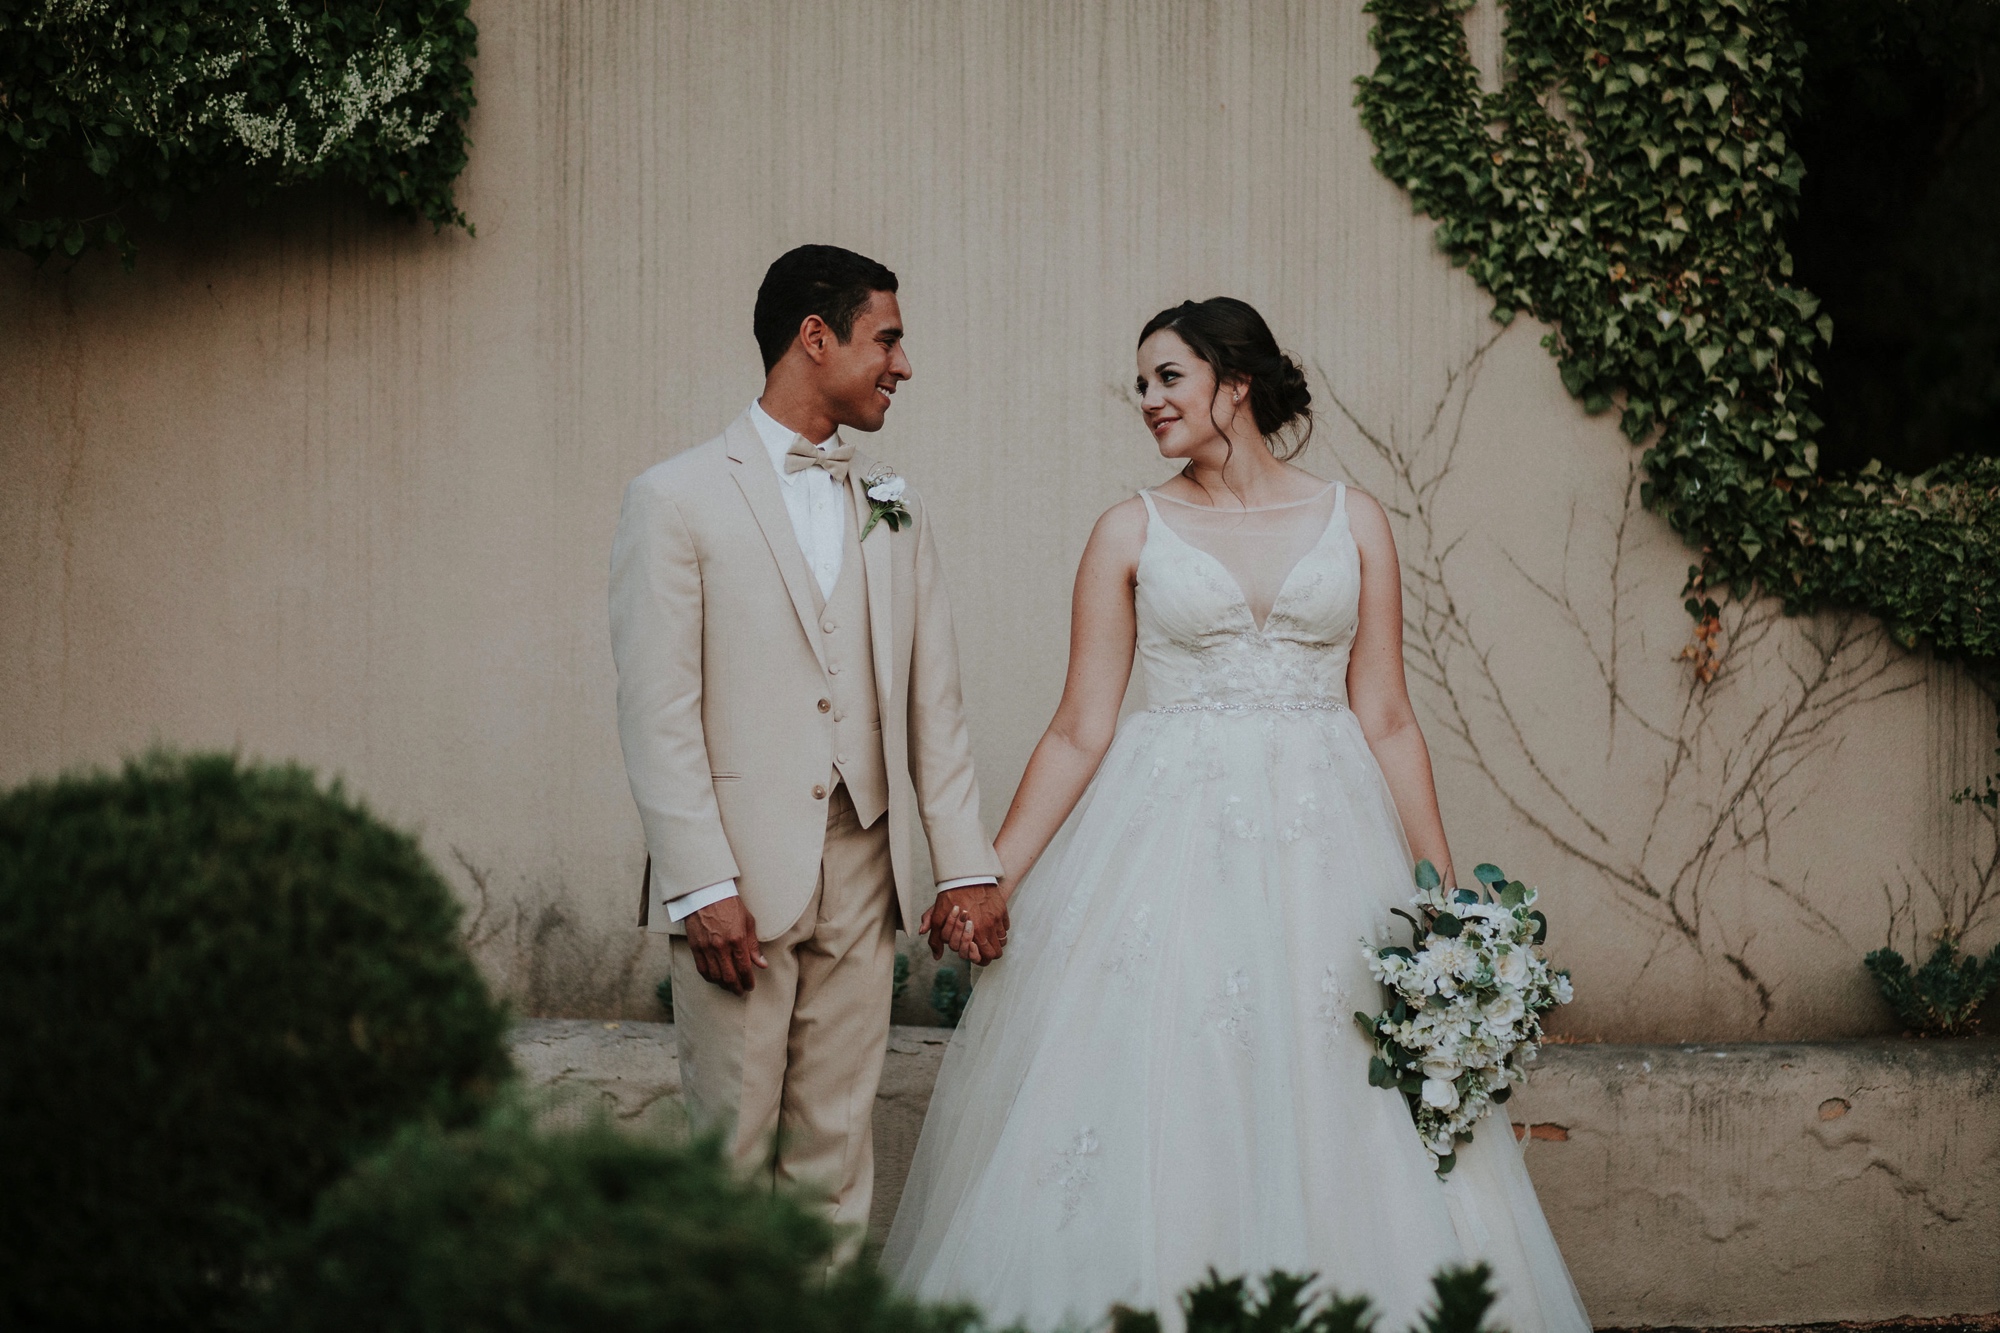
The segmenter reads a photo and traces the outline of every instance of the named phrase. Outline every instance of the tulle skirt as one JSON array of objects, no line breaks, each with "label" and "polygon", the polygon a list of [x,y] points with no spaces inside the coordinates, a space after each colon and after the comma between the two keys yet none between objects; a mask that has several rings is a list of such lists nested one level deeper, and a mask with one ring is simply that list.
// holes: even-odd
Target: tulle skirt
[{"label": "tulle skirt", "polygon": [[995,1321],[1023,1320],[1035,1329],[1101,1321],[1113,1302],[1155,1310],[1178,1328],[1177,1295],[1207,1273],[1313,1272],[1344,1294],[1368,1294],[1398,1331],[1428,1302],[1430,1276],[1442,1266],[1485,1259],[1497,1272],[1500,1323],[1517,1333],[1581,1333],[1591,1326],[1548,1228],[1503,1111],[1483,1120],[1447,1179],[1437,1178],[1399,1095],[1367,1085],[1370,1049],[1351,1014],[1381,1008],[1381,990],[1365,970],[1363,942],[1389,942],[1392,909],[1410,896],[1411,858],[1389,792],[1355,719],[1347,711],[1134,714],[1060,836],[1014,898],[1007,956],[985,971],[948,1050],[884,1260],[911,1293],[976,1302]]}]

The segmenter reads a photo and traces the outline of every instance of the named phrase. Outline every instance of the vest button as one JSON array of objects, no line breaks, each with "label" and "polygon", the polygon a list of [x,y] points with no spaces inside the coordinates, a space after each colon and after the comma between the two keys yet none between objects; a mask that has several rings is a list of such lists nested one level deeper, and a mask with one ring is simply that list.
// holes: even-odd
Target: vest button
[{"label": "vest button", "polygon": [[823,623],[823,630],[828,633],[834,633],[837,629],[837,624],[830,620]]},{"label": "vest button", "polygon": [[826,795],[826,789],[823,785],[817,784],[813,787],[812,792],[814,799],[824,799]]},{"label": "vest button", "polygon": [[839,663],[834,663],[829,665],[828,669],[829,674],[839,675],[842,669]]},{"label": "vest button", "polygon": [[818,711],[824,714],[830,711],[831,705],[829,700],[825,698],[821,698],[817,704]]}]

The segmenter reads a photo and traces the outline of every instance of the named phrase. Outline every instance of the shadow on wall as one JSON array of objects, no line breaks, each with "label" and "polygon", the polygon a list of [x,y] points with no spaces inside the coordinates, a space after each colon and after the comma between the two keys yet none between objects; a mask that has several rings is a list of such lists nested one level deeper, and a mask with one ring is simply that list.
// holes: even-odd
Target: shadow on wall
[{"label": "shadow on wall", "polygon": [[461,931],[465,944],[492,982],[524,1016],[539,1017],[658,1018],[651,990],[667,967],[665,944],[649,948],[652,937],[640,930],[604,930],[590,924],[566,885],[526,886],[509,900],[495,897],[493,870],[479,865],[456,845],[450,853],[471,884],[472,895]]},{"label": "shadow on wall", "polygon": [[[470,887],[460,894],[464,911],[460,936],[494,989],[507,998],[518,1017],[672,1021],[659,993],[670,967],[667,937],[622,924],[604,925],[566,885],[542,886],[527,884],[511,895],[495,883],[496,871],[481,865],[455,845],[449,853]],[[903,964],[892,1000],[892,1021],[909,1027],[953,1026],[970,993],[969,967],[948,953],[938,962],[921,938],[900,937],[897,945]]]}]

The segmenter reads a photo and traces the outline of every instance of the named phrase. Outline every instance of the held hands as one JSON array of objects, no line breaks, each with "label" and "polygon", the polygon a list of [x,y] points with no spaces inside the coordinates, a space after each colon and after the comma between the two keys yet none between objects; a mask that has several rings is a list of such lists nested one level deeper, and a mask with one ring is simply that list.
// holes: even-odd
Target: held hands
[{"label": "held hands", "polygon": [[721,986],[740,997],[755,988],[754,969],[769,968],[757,940],[755,921],[740,897],[731,897],[699,909],[686,918],[687,937],[699,974],[707,981]]},{"label": "held hands", "polygon": [[939,958],[947,947],[970,963],[991,963],[1001,957],[1007,938],[1009,923],[1006,900],[997,885],[984,883],[940,892],[918,923],[918,932],[929,936],[933,958]]}]

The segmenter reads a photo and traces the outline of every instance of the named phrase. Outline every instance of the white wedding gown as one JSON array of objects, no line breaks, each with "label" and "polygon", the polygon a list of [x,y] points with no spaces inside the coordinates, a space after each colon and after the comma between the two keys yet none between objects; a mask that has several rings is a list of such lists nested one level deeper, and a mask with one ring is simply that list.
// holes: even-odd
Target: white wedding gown
[{"label": "white wedding gown", "polygon": [[1382,992],[1366,971],[1361,941],[1386,942],[1412,890],[1410,853],[1382,774],[1345,699],[1348,656],[1356,625],[1360,560],[1347,526],[1344,487],[1329,487],[1315,501],[1223,513],[1145,494],[1149,523],[1137,575],[1138,646],[1152,708],[1128,718],[1076,811],[1014,898],[1007,955],[984,973],[949,1048],[883,1259],[912,1294],[974,1301],[996,1322],[1100,1324],[1112,1302],[1156,1310],[1177,1329],[1177,1295],[1213,1267],[1225,1275],[1312,1271],[1341,1293],[1369,1295],[1399,1333],[1429,1300],[1429,1277],[1442,1266],[1486,1259],[1497,1273],[1499,1324],[1515,1333],[1585,1333],[1591,1326],[1540,1208],[1503,1110],[1482,1121],[1448,1178],[1436,1177],[1400,1095],[1367,1085],[1370,1050],[1351,1014],[1381,1008]]}]

